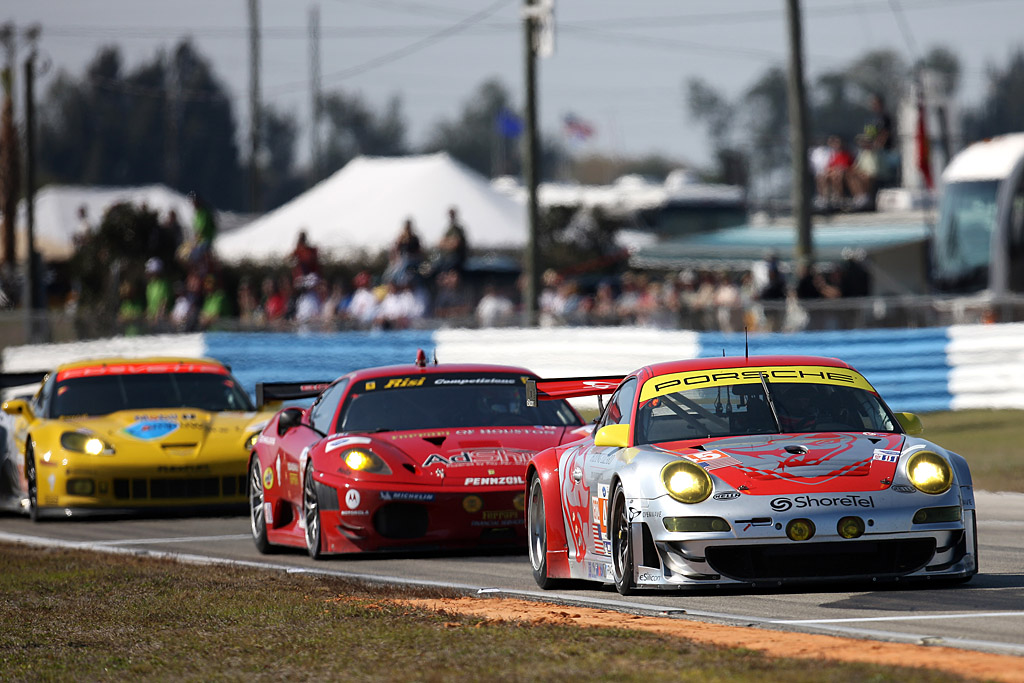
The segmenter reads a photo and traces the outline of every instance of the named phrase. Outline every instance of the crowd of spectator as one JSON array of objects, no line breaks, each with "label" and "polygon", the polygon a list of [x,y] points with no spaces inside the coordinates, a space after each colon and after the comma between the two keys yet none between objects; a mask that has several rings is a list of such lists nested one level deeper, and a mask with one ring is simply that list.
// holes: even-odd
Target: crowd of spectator
[{"label": "crowd of spectator", "polygon": [[[172,280],[160,256],[149,256],[145,263],[145,284],[122,280],[118,317],[124,332],[187,331],[214,329],[329,331],[343,329],[400,329],[440,326],[500,327],[526,324],[522,278],[491,278],[485,273],[466,271],[469,246],[456,209],[450,209],[447,232],[432,250],[424,247],[411,218],[402,225],[383,268],[347,274],[322,265],[318,249],[302,230],[284,265],[259,276],[245,275],[229,286],[210,245],[217,229],[211,216],[198,211],[193,241],[179,239],[183,232],[172,211],[161,225],[162,236],[176,242],[174,271],[185,275]],[[634,326],[673,329],[740,331],[800,329],[807,319],[802,310],[810,301],[868,296],[871,280],[860,259],[851,253],[838,267],[803,266],[786,272],[776,254],[768,254],[750,270],[693,269],[664,273],[631,270],[594,276],[566,277],[554,269],[544,272],[538,299],[539,323],[543,326]]]},{"label": "crowd of spectator", "polygon": [[[870,277],[861,260],[851,253],[840,266],[827,269],[804,267],[786,274],[775,255],[769,255],[749,271],[695,270],[659,274],[630,270],[592,282],[564,277],[552,269],[544,273],[538,303],[539,323],[544,326],[628,325],[654,328],[734,331],[799,329],[806,321],[800,310],[812,301],[869,295]],[[525,324],[521,280],[503,286],[486,280],[477,288],[466,281],[458,268],[450,268],[429,279],[413,269],[397,268],[394,259],[380,274],[362,270],[350,279],[326,279],[315,272],[266,277],[258,287],[244,279],[238,288],[238,325],[243,329],[326,331],[342,329],[399,329],[439,326],[499,327]]]},{"label": "crowd of spectator", "polygon": [[[214,254],[213,243],[217,235],[216,213],[201,197],[193,193],[190,198],[193,210],[192,231],[186,231],[174,209],[169,210],[151,231],[146,240],[144,253],[139,255],[144,261],[144,283],[132,278],[130,268],[124,268],[118,287],[117,321],[124,332],[130,334],[145,331],[190,331],[208,329],[219,321],[233,316],[232,301],[224,284],[223,269]],[[76,238],[81,241],[89,239],[93,231],[83,208],[78,214],[83,226]]]},{"label": "crowd of spectator", "polygon": [[810,163],[815,179],[816,193],[813,207],[820,212],[837,211],[875,211],[875,197],[879,188],[896,183],[899,173],[899,157],[895,147],[895,133],[892,119],[880,95],[871,95],[870,102],[872,117],[862,132],[854,137],[854,151],[840,135],[829,135],[824,143],[814,146],[810,151]]}]

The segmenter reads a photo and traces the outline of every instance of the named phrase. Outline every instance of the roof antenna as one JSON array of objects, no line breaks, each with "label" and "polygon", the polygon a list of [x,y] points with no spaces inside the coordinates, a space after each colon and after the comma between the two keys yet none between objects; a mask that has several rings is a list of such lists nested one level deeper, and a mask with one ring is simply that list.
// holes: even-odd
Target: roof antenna
[{"label": "roof antenna", "polygon": [[415,365],[419,367],[425,367],[426,363],[426,358],[425,353],[422,349],[418,349],[415,362]]},{"label": "roof antenna", "polygon": [[749,348],[748,327],[746,326],[744,327],[745,343],[745,358],[749,361]]},{"label": "roof antenna", "polygon": [[433,352],[433,365],[438,365],[438,361],[437,356],[436,347],[434,347]]}]

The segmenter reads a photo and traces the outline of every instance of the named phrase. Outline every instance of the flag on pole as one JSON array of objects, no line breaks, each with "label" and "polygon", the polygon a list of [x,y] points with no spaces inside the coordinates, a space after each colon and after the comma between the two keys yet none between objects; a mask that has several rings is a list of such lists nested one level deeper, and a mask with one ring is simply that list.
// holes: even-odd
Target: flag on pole
[{"label": "flag on pole", "polygon": [[933,190],[934,184],[931,170],[930,147],[926,124],[926,110],[924,104],[923,98],[919,98],[918,103],[918,116],[916,136],[917,140],[917,150],[918,154],[917,163],[926,187]]},{"label": "flag on pole", "polygon": [[522,119],[514,112],[504,107],[498,114],[496,118],[496,128],[503,138],[514,139],[518,137],[522,134],[524,127]]},{"label": "flag on pole", "polygon": [[563,119],[564,129],[565,136],[571,140],[584,141],[593,136],[595,131],[592,125],[572,114],[566,114]]}]

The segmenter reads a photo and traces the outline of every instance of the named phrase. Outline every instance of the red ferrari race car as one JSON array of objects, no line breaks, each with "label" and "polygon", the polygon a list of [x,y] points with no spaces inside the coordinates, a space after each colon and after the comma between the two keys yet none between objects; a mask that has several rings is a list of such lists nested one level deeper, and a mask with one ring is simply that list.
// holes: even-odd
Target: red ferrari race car
[{"label": "red ferrari race car", "polygon": [[381,367],[354,371],[330,383],[257,384],[257,402],[317,396],[310,408],[289,407],[279,412],[258,436],[250,459],[248,485],[252,534],[257,549],[264,554],[279,546],[305,547],[314,559],[329,554],[386,550],[525,545],[524,498],[526,465],[535,452],[583,437],[589,430],[578,413],[564,400],[545,402],[541,409],[526,408],[526,383],[537,376],[521,367],[460,364],[428,365],[421,351],[415,365]]}]

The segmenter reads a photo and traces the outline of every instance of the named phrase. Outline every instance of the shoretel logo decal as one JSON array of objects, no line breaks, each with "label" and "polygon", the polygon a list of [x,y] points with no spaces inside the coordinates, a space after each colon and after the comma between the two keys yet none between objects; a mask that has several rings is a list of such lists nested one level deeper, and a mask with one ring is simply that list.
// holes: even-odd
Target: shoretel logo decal
[{"label": "shoretel logo decal", "polygon": [[872,496],[865,497],[856,495],[848,495],[839,497],[824,497],[798,496],[791,498],[780,497],[770,500],[770,506],[774,512],[783,512],[793,509],[845,507],[875,508]]}]

